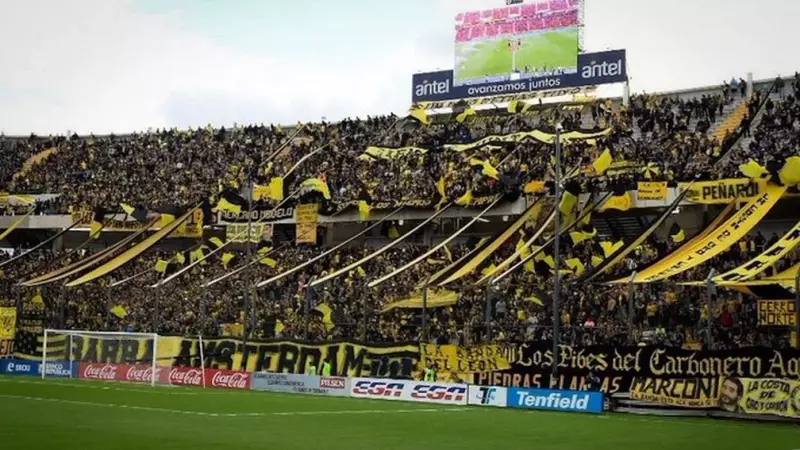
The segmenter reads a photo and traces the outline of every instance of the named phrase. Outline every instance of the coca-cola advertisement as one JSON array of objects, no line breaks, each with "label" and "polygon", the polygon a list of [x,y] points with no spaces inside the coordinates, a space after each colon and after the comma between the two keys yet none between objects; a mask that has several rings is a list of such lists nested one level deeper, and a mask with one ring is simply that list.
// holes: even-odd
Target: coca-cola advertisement
[{"label": "coca-cola advertisement", "polygon": [[121,370],[121,366],[116,364],[98,363],[80,363],[79,378],[93,379],[98,380],[120,380],[120,372],[125,370]]},{"label": "coca-cola advertisement", "polygon": [[173,385],[194,386],[198,387],[203,386],[203,369],[188,367],[171,367],[168,373],[168,383]]},{"label": "coca-cola advertisement", "polygon": [[[249,389],[251,384],[251,375],[247,372],[212,369],[205,369],[189,367],[167,367],[155,366],[155,378],[158,383],[176,385],[236,389]],[[86,379],[124,381],[128,382],[149,383],[153,380],[153,365],[137,365],[98,363],[81,363],[79,377]]]},{"label": "coca-cola advertisement", "polygon": [[208,381],[210,374],[210,381],[207,382],[209,387],[236,389],[249,389],[251,382],[251,374],[247,372],[210,369],[206,369],[206,375]]}]

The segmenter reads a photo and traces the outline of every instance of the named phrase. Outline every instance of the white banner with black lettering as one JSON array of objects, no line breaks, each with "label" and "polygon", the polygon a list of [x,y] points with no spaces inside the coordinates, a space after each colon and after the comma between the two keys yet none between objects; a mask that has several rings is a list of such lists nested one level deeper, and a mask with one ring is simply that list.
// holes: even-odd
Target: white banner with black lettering
[{"label": "white banner with black lettering", "polygon": [[282,392],[345,397],[349,395],[349,379],[341,377],[327,377],[303,375],[257,372],[252,375],[251,389],[254,390],[274,392]]}]

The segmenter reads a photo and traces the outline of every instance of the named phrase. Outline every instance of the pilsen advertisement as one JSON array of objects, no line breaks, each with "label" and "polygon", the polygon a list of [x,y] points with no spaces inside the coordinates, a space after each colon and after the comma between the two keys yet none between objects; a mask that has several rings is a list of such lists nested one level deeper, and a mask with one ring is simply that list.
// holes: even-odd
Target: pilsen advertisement
[{"label": "pilsen advertisement", "polygon": [[554,359],[551,342],[537,342],[505,347],[512,369],[472,375],[473,383],[481,385],[565,389],[574,390],[589,389],[587,375],[592,371],[602,379],[602,390],[607,393],[628,392],[637,377],[664,378],[696,378],[735,377],[800,379],[800,350],[794,349],[777,350],[764,347],[750,347],[727,351],[694,351],[677,348],[592,346],[587,347],[561,346],[561,358],[558,370],[559,376],[556,385],[551,385],[552,366]]}]

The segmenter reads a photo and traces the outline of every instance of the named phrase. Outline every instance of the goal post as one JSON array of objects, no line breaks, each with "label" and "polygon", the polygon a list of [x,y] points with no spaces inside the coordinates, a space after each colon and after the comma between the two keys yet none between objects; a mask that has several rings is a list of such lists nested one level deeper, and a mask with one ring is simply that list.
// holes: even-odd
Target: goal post
[{"label": "goal post", "polygon": [[[75,369],[86,370],[87,374],[81,374],[81,377],[108,380],[143,382],[154,385],[159,382],[158,351],[159,336],[154,333],[116,332],[104,332],[77,330],[44,329],[42,341],[41,378],[51,375],[51,368],[58,364],[68,364],[70,379],[75,373]],[[76,349],[80,350],[79,354],[83,354],[83,348],[93,346],[95,350],[91,360],[96,363],[85,363],[89,368],[81,366],[81,361],[75,359]],[[123,369],[127,373],[118,373],[119,366]]]},{"label": "goal post", "polygon": [[205,366],[206,344],[202,336],[188,337],[160,336],[154,333],[110,332],[77,330],[45,329],[41,341],[41,377],[74,377],[105,381],[115,381],[168,385],[206,387],[208,383],[213,384]]}]

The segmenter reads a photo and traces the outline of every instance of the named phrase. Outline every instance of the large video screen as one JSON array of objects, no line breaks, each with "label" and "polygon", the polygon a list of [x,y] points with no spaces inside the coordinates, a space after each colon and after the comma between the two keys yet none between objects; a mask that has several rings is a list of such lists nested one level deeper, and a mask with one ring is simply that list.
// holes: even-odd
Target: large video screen
[{"label": "large video screen", "polygon": [[502,7],[487,10],[462,13],[456,16],[456,30],[454,80],[455,86],[524,79],[561,74],[575,73],[577,69],[579,34],[580,0],[550,0]]}]

